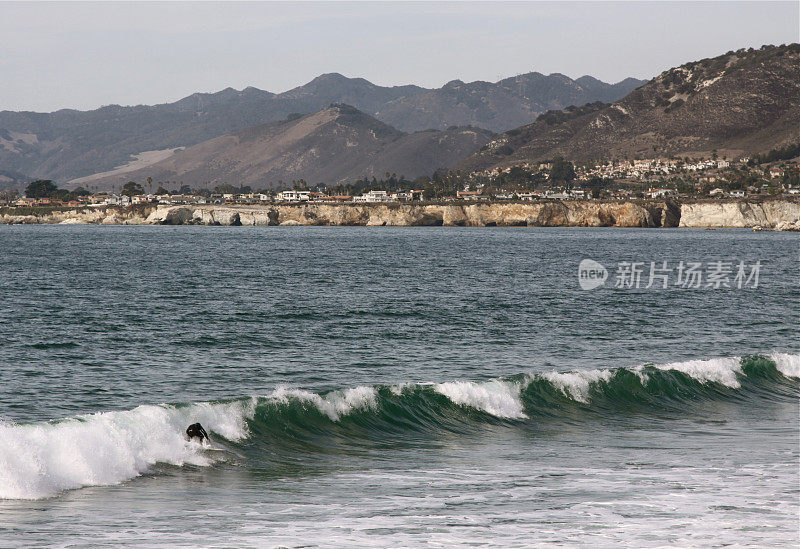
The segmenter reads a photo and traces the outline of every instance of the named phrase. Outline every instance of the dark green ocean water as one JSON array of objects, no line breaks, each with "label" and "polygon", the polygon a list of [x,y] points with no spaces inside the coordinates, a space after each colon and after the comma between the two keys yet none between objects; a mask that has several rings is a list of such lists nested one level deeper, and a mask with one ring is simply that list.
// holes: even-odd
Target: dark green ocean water
[{"label": "dark green ocean water", "polygon": [[[142,546],[464,546],[526,547],[548,543],[600,546],[724,545],[791,546],[798,544],[800,347],[798,327],[800,237],[789,233],[678,230],[445,228],[1,226],[0,243],[0,546],[89,546],[117,543]],[[761,263],[757,287],[645,288],[650,263]],[[611,271],[604,287],[586,292],[578,285],[578,263],[589,257]],[[641,288],[614,288],[619,262],[643,262]],[[182,430],[198,420],[212,433],[211,449],[183,439]]]}]

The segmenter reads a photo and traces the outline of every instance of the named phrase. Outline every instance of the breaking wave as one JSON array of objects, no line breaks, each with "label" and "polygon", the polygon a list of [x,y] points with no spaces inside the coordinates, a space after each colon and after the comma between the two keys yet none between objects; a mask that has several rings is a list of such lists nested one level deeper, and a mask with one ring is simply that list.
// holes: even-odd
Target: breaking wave
[{"label": "breaking wave", "polygon": [[[117,484],[146,473],[158,464],[208,466],[231,456],[230,447],[256,452],[266,444],[273,455],[320,451],[326,444],[382,441],[394,436],[400,438],[414,432],[468,432],[480,424],[520,424],[548,418],[591,419],[600,414],[673,410],[677,413],[692,413],[687,403],[720,399],[740,400],[750,395],[796,400],[800,393],[800,355],[776,354],[765,356],[757,355],[596,370],[526,374],[484,381],[456,381],[441,383],[406,383],[390,386],[364,386],[318,393],[282,386],[266,396],[184,404],[143,405],[128,411],[99,412],[51,422],[18,424],[0,422],[0,499],[39,499],[84,486]],[[219,451],[185,439],[183,432],[188,424],[200,421],[212,435]]]},{"label": "breaking wave", "polygon": [[128,411],[101,412],[53,422],[18,425],[0,422],[0,498],[35,499],[49,496],[63,490],[92,485],[113,484],[139,476],[157,463],[180,465],[189,464],[201,466],[210,465],[214,459],[206,454],[199,443],[186,441],[182,434],[190,422],[199,421],[221,436],[234,441],[243,439],[247,432],[246,416],[251,415],[256,401],[244,400],[230,403],[197,403],[186,406],[144,405]]}]

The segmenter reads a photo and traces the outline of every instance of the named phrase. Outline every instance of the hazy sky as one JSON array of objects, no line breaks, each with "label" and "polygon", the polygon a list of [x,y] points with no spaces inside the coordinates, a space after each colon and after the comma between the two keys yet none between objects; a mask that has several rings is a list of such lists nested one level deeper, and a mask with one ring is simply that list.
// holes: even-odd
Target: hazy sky
[{"label": "hazy sky", "polygon": [[0,109],[49,111],[64,107],[89,109],[108,104],[154,104],[174,101],[194,92],[253,86],[275,92],[285,91],[328,71],[363,77],[379,85],[416,84],[436,88],[453,79],[493,81],[524,72],[559,72],[574,78],[588,74],[612,83],[628,76],[648,79],[666,68],[739,48],[800,41],[800,2],[501,2],[281,3],[186,2],[90,3],[0,3]]}]

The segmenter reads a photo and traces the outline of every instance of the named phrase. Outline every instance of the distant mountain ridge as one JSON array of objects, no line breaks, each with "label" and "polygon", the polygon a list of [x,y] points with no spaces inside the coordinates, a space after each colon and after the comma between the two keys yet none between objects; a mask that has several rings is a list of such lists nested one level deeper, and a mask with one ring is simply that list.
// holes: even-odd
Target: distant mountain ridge
[{"label": "distant mountain ridge", "polygon": [[721,56],[688,63],[668,70],[611,105],[596,103],[542,115],[533,123],[503,133],[458,166],[465,170],[482,170],[546,160],[559,156],[578,161],[684,156],[709,156],[715,151],[721,156],[749,155],[800,142],[800,43],[729,52]]},{"label": "distant mountain ridge", "polygon": [[[388,87],[379,86],[360,78],[348,78],[336,73],[320,75],[307,84],[279,94],[248,87],[240,91],[230,88],[214,93],[196,93],[172,103],[151,106],[143,105],[127,107],[112,105],[86,112],[67,109],[46,113],[0,111],[0,168],[39,177],[63,181],[111,170],[143,152],[187,147],[220,136],[234,133],[253,125],[282,120],[292,113],[306,114],[316,112],[333,103],[347,103],[405,132],[470,125],[499,132],[530,122],[542,111],[598,100],[611,101],[624,96],[643,81],[630,79],[611,85],[587,76],[574,80],[559,74],[530,73],[492,83],[452,81],[440,89],[428,89],[412,85]],[[17,137],[3,139],[4,132]]]},{"label": "distant mountain ridge", "polygon": [[[595,101],[613,101],[622,97],[645,82],[629,78],[617,84],[607,84],[588,76],[573,80],[561,74],[544,75],[534,72],[492,83],[480,81],[466,83],[456,79],[435,90],[426,90],[413,95],[406,95],[390,101],[380,110],[375,112],[376,117],[405,131],[426,128],[444,129],[451,125],[472,125],[496,131],[503,131],[533,121],[538,114],[553,109],[559,110],[571,105],[580,105]],[[431,124],[438,119],[438,124]]]},{"label": "distant mountain ridge", "polygon": [[332,184],[351,182],[364,176],[381,178],[386,172],[410,178],[433,173],[436,169],[454,164],[487,142],[494,134],[489,131],[472,127],[457,127],[446,130],[429,130],[412,133],[402,132],[349,105],[333,105],[328,108],[308,115],[290,117],[286,120],[259,125],[197,144],[144,168],[123,174],[97,178],[92,183],[99,187],[118,186],[126,180],[144,181],[149,175],[156,181],[178,181],[196,188],[209,188],[221,183],[250,186],[257,189],[286,187],[301,178],[309,184],[325,183]]}]

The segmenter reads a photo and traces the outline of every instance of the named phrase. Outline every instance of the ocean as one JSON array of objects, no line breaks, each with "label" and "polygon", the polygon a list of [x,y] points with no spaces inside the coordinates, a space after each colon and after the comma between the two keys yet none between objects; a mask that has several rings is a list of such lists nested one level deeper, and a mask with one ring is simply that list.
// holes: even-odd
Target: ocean
[{"label": "ocean", "polygon": [[[475,228],[0,226],[0,546],[82,547],[115,544],[134,546],[271,547],[638,546],[797,546],[800,503],[800,373],[798,235],[734,230],[698,230]],[[608,271],[596,289],[581,289],[578,266],[589,258]],[[210,431],[211,445],[186,440],[183,432],[196,421]]]}]

